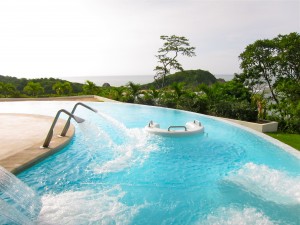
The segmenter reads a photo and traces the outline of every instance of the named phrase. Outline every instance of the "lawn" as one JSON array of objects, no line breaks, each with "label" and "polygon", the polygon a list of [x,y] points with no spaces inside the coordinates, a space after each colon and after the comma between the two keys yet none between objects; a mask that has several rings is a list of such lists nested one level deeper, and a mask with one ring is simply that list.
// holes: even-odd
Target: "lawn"
[{"label": "lawn", "polygon": [[268,135],[286,144],[287,144],[300,151],[300,134],[295,134],[279,133],[265,133]]}]

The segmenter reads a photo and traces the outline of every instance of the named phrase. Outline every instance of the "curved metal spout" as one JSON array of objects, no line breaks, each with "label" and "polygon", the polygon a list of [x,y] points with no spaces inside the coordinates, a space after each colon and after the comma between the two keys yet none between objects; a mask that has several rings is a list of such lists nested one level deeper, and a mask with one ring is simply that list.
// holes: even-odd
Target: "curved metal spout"
[{"label": "curved metal spout", "polygon": [[[97,110],[92,108],[89,106],[87,106],[87,105],[80,102],[79,102],[75,104],[73,108],[71,113],[74,114],[75,111],[78,105],[84,106],[85,107],[96,113],[97,111]],[[71,117],[69,117],[60,135],[61,136],[65,136],[69,128],[70,124]]]},{"label": "curved metal spout", "polygon": [[64,112],[65,113],[68,115],[69,115],[69,119],[73,118],[77,123],[81,123],[84,122],[84,119],[80,118],[81,117],[76,116],[69,112],[63,109],[62,109],[58,111],[54,119],[47,136],[42,147],[47,148],[49,145],[53,135],[53,130],[57,121],[59,117],[60,113]]}]

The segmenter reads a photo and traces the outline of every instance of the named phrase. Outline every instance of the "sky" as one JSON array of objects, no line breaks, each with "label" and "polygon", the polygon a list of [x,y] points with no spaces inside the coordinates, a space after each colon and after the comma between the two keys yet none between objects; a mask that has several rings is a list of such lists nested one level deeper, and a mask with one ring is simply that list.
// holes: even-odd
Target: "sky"
[{"label": "sky", "polygon": [[0,0],[0,75],[31,78],[46,77],[101,76],[120,75],[154,75],[154,69],[157,64],[156,53],[163,43],[160,39],[160,35],[172,35],[183,36],[189,39],[190,45],[196,48],[196,56],[191,58],[187,57],[179,57],[178,61],[182,63],[184,69],[200,69],[207,70],[214,74],[231,74],[241,72],[239,66],[240,62],[238,57],[244,50],[246,46],[260,39],[271,39],[280,34],[288,34],[292,32],[300,32],[300,0]]}]

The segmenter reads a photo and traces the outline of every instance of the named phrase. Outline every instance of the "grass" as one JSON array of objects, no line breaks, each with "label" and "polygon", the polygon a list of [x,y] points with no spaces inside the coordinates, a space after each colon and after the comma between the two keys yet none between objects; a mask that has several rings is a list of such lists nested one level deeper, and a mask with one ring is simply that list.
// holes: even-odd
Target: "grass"
[{"label": "grass", "polygon": [[294,148],[300,151],[300,134],[296,134],[280,133],[265,133],[268,135],[276,139],[277,139],[282,142],[289,145]]}]

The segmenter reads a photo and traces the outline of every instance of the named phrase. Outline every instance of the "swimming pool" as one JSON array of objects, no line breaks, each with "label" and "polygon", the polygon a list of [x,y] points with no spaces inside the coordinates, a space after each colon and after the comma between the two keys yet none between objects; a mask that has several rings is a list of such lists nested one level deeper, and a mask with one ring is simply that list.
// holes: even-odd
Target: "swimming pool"
[{"label": "swimming pool", "polygon": [[[22,173],[17,176],[42,196],[43,206],[38,219],[39,224],[193,224],[300,224],[300,158],[298,152],[288,152],[251,132],[207,116],[181,111],[154,107],[126,104],[100,103],[87,103],[98,110],[99,115],[78,107],[75,114],[86,119],[85,123],[76,126],[75,137],[68,146],[61,151]],[[145,132],[143,128],[152,120],[160,123],[161,127],[166,128],[170,125],[181,125],[196,118],[205,126],[205,133],[191,136],[174,138],[151,135]],[[4,103],[0,112],[36,113],[53,116],[61,107],[70,111],[75,102],[24,102],[20,103]]]}]

